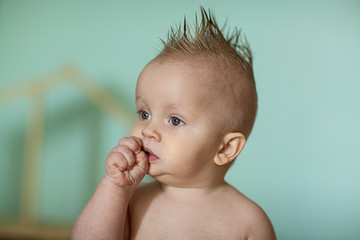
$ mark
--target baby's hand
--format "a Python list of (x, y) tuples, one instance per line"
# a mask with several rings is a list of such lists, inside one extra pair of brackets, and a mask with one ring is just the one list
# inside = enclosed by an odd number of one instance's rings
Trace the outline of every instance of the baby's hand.
[(107, 158), (105, 163), (106, 175), (111, 180), (119, 187), (132, 188), (137, 186), (148, 172), (149, 165), (148, 162), (148, 157), (142, 149), (143, 144), (141, 139), (131, 136), (133, 137), (125, 137), (121, 139), (116, 147), (112, 149)]

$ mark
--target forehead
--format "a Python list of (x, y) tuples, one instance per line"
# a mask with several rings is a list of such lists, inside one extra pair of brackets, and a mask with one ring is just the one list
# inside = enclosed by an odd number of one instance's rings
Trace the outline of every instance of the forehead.
[(151, 98), (154, 102), (157, 98), (161, 101), (167, 100), (169, 105), (180, 104), (180, 103), (186, 106), (196, 106), (200, 107), (214, 100), (210, 92), (214, 85), (218, 76), (216, 71), (207, 65), (194, 62), (195, 61), (186, 61), (179, 59), (174, 59), (168, 60), (158, 59), (149, 63), (144, 69), (140, 75), (138, 81), (136, 91), (137, 98)]
[(215, 69), (208, 64), (203, 63), (192, 60), (188, 60), (183, 58), (160, 58), (152, 61), (145, 67), (139, 77), (139, 82), (144, 81), (155, 83), (156, 82), (160, 82), (164, 84), (168, 81), (172, 84), (182, 83), (199, 84), (199, 86), (203, 85), (207, 85), (211, 83), (215, 73), (216, 73)]

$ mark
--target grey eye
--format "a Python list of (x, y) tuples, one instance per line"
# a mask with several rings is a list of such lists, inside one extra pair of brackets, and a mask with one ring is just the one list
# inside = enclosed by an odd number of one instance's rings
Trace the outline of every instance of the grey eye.
[(149, 113), (145, 112), (146, 111), (141, 111), (140, 114), (141, 119), (145, 120), (148, 119), (149, 119)]
[(175, 126), (178, 126), (184, 124), (184, 122), (178, 118), (176, 117), (171, 117), (169, 121), (170, 123), (171, 124)]

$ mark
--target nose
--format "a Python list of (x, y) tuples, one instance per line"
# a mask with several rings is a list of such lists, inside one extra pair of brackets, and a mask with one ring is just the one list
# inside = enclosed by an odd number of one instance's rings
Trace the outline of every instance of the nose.
[(141, 132), (142, 136), (150, 139), (154, 139), (155, 141), (160, 142), (161, 140), (161, 136), (155, 125), (151, 123), (149, 123), (143, 128)]

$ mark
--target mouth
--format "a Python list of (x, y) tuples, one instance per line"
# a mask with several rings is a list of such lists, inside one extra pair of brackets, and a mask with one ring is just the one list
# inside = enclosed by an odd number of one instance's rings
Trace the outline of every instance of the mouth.
[(145, 147), (144, 150), (144, 151), (148, 156), (149, 162), (153, 162), (159, 159), (158, 156), (153, 153), (150, 149)]

